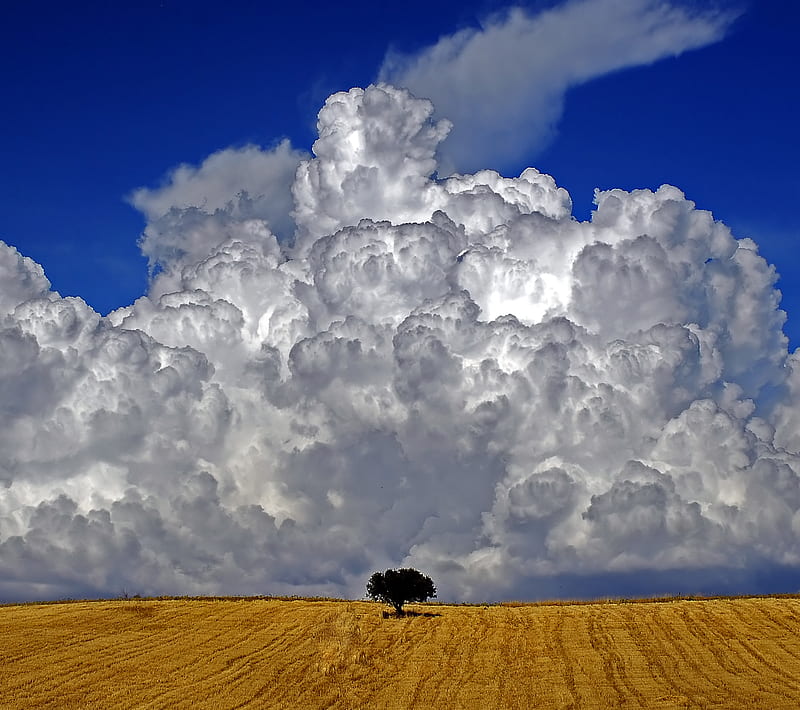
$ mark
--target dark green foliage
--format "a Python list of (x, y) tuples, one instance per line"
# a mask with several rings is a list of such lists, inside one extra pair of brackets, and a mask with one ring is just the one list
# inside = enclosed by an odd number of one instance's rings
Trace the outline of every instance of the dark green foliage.
[(375, 572), (370, 578), (366, 586), (367, 594), (371, 599), (389, 604), (393, 606), (398, 616), (403, 614), (402, 606), (408, 602), (424, 602), (429, 598), (436, 597), (436, 589), (431, 579), (413, 568), (404, 568), (395, 570), (388, 569), (384, 572)]

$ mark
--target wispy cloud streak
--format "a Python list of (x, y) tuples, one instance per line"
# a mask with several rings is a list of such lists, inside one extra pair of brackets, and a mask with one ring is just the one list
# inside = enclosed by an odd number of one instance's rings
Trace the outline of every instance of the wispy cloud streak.
[(570, 88), (617, 70), (648, 64), (717, 42), (724, 37), (739, 10), (691, 6), (684, 3), (655, 0), (574, 0), (533, 15), (519, 7), (488, 19), (479, 29), (466, 29), (441, 38), (437, 43), (413, 54), (389, 53), (380, 72), (380, 79), (412, 90), (418, 96), (432, 99), (440, 116), (452, 121), (456, 127), (443, 149), (444, 170), (472, 171), (484, 167), (498, 168), (525, 155), (532, 157), (552, 136), (564, 108), (565, 96)]

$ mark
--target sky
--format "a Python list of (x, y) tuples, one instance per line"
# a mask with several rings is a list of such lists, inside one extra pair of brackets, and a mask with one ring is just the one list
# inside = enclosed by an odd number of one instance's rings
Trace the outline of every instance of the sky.
[[(0, 237), (43, 265), (57, 292), (80, 296), (102, 314), (130, 303), (146, 290), (147, 266), (136, 244), (145, 222), (125, 198), (140, 186), (158, 186), (168, 172), (181, 163), (197, 164), (219, 149), (252, 143), (266, 147), (285, 137), (303, 151), (312, 147), (316, 114), (329, 93), (374, 82), (388, 52), (414, 52), (460, 30), (475, 29), (508, 6), (498, 1), (316, 4), (311, 12), (304, 4), (173, 0), (147, 0), (137, 3), (8, 3), (3, 11), (0, 60), (9, 70), (0, 75), (0, 90), (9, 109), (0, 115), (3, 209), (0, 218)], [(702, 208), (711, 210), (740, 236), (751, 236), (779, 272), (786, 311), (800, 310), (800, 264), (794, 257), (800, 222), (795, 206), (800, 186), (795, 166), (800, 155), (800, 139), (796, 130), (800, 98), (796, 75), (800, 52), (794, 39), (800, 10), (777, 0), (721, 5), (744, 11), (719, 42), (662, 62), (605, 74), (569, 90), (550, 138), (526, 149), (486, 156), (479, 166), (514, 176), (530, 165), (552, 175), (571, 193), (578, 218), (588, 218), (594, 188), (655, 188), (664, 183), (677, 185)], [(532, 67), (520, 61), (520, 74), (505, 91), (517, 93)], [(800, 343), (800, 327), (790, 319), (785, 328), (795, 347)], [(555, 3), (523, 3), (532, 13)]]
[(797, 259), (798, 52), (793, 36), (800, 12), (781, 3), (585, 0), (561, 2), (347, 3), (317, 6), (164, 1), (125, 6), (105, 3), (18, 3), (4, 9), (0, 30), (2, 116), (0, 254), (0, 599), (140, 593), (260, 593), (360, 595), (373, 569), (410, 564), (432, 574), (443, 598), (466, 600), (677, 593), (782, 592), (800, 590), (800, 361), (800, 291)]

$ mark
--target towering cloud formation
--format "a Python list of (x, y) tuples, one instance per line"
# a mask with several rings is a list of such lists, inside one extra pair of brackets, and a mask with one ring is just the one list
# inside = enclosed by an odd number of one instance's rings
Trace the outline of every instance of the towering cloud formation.
[(214, 196), (197, 195), (203, 172), (179, 171), (164, 189), (136, 197), (151, 219), (142, 244), (156, 267), (149, 295), (103, 319), (79, 299), (53, 294), (41, 268), (6, 245), (0, 247), (0, 596), (6, 598), (144, 593), (274, 593), (360, 595), (371, 570), (409, 564), (433, 576), (444, 598), (465, 599), (796, 588), (800, 573), (800, 366), (788, 352), (773, 266), (676, 189), (598, 192), (591, 222), (575, 221), (567, 192), (532, 168), (510, 179), (489, 171), (434, 180), (437, 150), (451, 124), (434, 120), (432, 104), (386, 84), (332, 95), (320, 112), (315, 157), (301, 162), (293, 186), (294, 243), (278, 242), (270, 225), (290, 220), (279, 211), (280, 175), (293, 154), (286, 145), (253, 160), (247, 184), (213, 180)]

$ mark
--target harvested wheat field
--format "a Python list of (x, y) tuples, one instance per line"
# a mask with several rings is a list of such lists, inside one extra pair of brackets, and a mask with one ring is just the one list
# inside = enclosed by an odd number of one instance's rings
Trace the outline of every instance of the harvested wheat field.
[(752, 598), (716, 600), (548, 605), (455, 606), (416, 605), (417, 616), (382, 618), (383, 606), (365, 602), (289, 600), (128, 600), (0, 607), (0, 708), (126, 708), (569, 708), (800, 708), (800, 598)]

